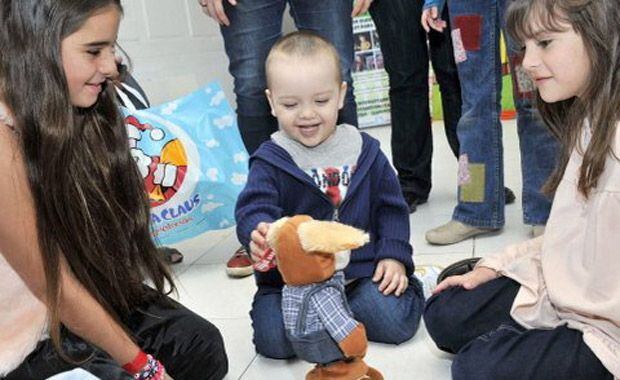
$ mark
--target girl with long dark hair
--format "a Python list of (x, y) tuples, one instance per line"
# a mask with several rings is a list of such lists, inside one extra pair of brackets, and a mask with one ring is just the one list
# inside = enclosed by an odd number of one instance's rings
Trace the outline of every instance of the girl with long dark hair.
[(129, 152), (126, 133), (109, 79), (117, 76), (114, 51), (122, 9), (119, 0), (0, 0), (0, 171), (4, 177), (0, 184), (0, 374), (9, 379), (40, 379), (76, 367), (81, 367), (103, 379), (160, 379), (173, 377), (177, 379), (222, 378), (227, 371), (227, 361), (221, 336), (216, 327), (166, 296), (175, 289), (170, 272), (157, 252), (149, 231), (149, 207), (141, 179)]

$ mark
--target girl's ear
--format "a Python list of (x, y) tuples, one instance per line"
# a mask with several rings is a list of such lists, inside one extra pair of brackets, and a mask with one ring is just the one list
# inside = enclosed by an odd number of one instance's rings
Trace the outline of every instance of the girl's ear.
[(347, 90), (347, 82), (343, 80), (340, 86), (340, 89), (338, 103), (338, 108), (341, 109), (343, 108)]
[(266, 89), (265, 92), (267, 98), (270, 106), (272, 116), (277, 117), (275, 111), (274, 104), (274, 100), (273, 100), (271, 91), (268, 89)]
[(310, 252), (336, 253), (336, 252), (358, 248), (369, 242), (369, 235), (363, 231), (353, 227), (336, 222), (312, 220), (299, 225), (298, 230), (301, 245), (304, 250)]

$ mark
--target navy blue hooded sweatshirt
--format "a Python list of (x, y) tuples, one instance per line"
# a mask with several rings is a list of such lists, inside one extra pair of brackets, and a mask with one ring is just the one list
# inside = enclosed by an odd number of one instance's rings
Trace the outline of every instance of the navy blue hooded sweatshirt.
[[(297, 166), (288, 152), (272, 141), (264, 142), (250, 159), (250, 170), (247, 183), (237, 201), (235, 213), (238, 240), (248, 248), (251, 233), (261, 221), (270, 223), (282, 217), (306, 214), (318, 220), (337, 220), (370, 233), (370, 243), (351, 252), (350, 262), (345, 271), (346, 279), (372, 277), (378, 261), (387, 258), (396, 259), (404, 265), (408, 276), (413, 273), (412, 247), (409, 243), (410, 234), (409, 213), (395, 173), (379, 146), (379, 141), (362, 132), (363, 143), (360, 156), (345, 197), (337, 209), (306, 173)], [(283, 282), (277, 268), (264, 273), (255, 272), (257, 285), (283, 286)]]

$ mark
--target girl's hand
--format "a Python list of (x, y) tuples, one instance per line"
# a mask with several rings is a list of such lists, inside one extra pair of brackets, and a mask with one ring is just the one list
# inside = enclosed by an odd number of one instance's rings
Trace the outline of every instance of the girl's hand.
[[(216, 21), (221, 25), (229, 26), (230, 22), (224, 10), (223, 1), (225, 0), (198, 0), (199, 5), (202, 7), (203, 12)], [(237, 1), (235, 0), (226, 0), (233, 6), (237, 6)]]
[(255, 230), (251, 234), (251, 240), (249, 245), (251, 258), (255, 263), (261, 260), (263, 252), (265, 252), (268, 248), (266, 237), (268, 231), (271, 223), (260, 222), (257, 226)]
[(392, 293), (397, 297), (404, 293), (408, 286), (408, 276), (407, 278), (404, 265), (395, 259), (384, 259), (379, 261), (372, 279), (373, 282), (377, 282), (381, 280), (378, 289), (386, 296)]
[(480, 285), (497, 278), (500, 276), (495, 270), (485, 267), (479, 267), (463, 275), (452, 276), (443, 280), (435, 289), (432, 294), (435, 295), (450, 287), (460, 286), (467, 290), (473, 289)]
[(445, 20), (441, 19), (439, 13), (438, 9), (435, 5), (434, 7), (428, 8), (423, 10), (421, 18), (421, 23), (426, 32), (429, 33), (431, 28), (441, 33), (447, 27), (447, 23)]
[(164, 380), (174, 380), (167, 372), (164, 376)]
[(355, 0), (355, 1), (351, 16), (355, 17), (364, 13), (368, 10), (373, 0)]

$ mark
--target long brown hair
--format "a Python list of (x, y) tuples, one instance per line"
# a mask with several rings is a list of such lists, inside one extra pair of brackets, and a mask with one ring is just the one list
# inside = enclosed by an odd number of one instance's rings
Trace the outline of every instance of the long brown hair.
[[(71, 103), (60, 51), (62, 40), (79, 29), (90, 16), (105, 7), (116, 6), (122, 12), (120, 0), (1, 0), (0, 12), (0, 92), (13, 114), (19, 135), (36, 213), (38, 237), (44, 263), (47, 287), (47, 305), (50, 313), (52, 338), (57, 346), (60, 340), (59, 301), (60, 297), (60, 263), (65, 260), (72, 273), (96, 300), (120, 323), (139, 305), (150, 297), (158, 297), (174, 289), (173, 281), (151, 238), (149, 205), (140, 175), (129, 152), (126, 132), (111, 85), (107, 85), (96, 103), (91, 108), (75, 108)], [(158, 292), (146, 291), (143, 281), (151, 280)]]
[[(566, 24), (570, 25), (582, 38), (591, 64), (591, 72), (584, 95), (555, 103), (546, 103), (537, 95), (537, 103), (541, 116), (562, 145), (562, 154), (558, 166), (543, 189), (549, 193), (554, 192), (562, 177), (573, 149), (577, 147), (583, 155), (578, 184), (579, 191), (587, 197), (592, 189), (596, 188), (599, 178), (604, 170), (607, 157), (613, 154), (612, 147), (620, 114), (620, 4), (618, 0), (514, 0), (507, 13), (507, 23), (509, 32), (518, 42), (535, 37), (531, 20), (536, 19), (538, 26), (550, 31), (559, 32), (566, 29)], [(579, 139), (581, 135), (584, 119), (589, 122), (591, 130), (591, 138), (587, 148), (583, 149)]]

